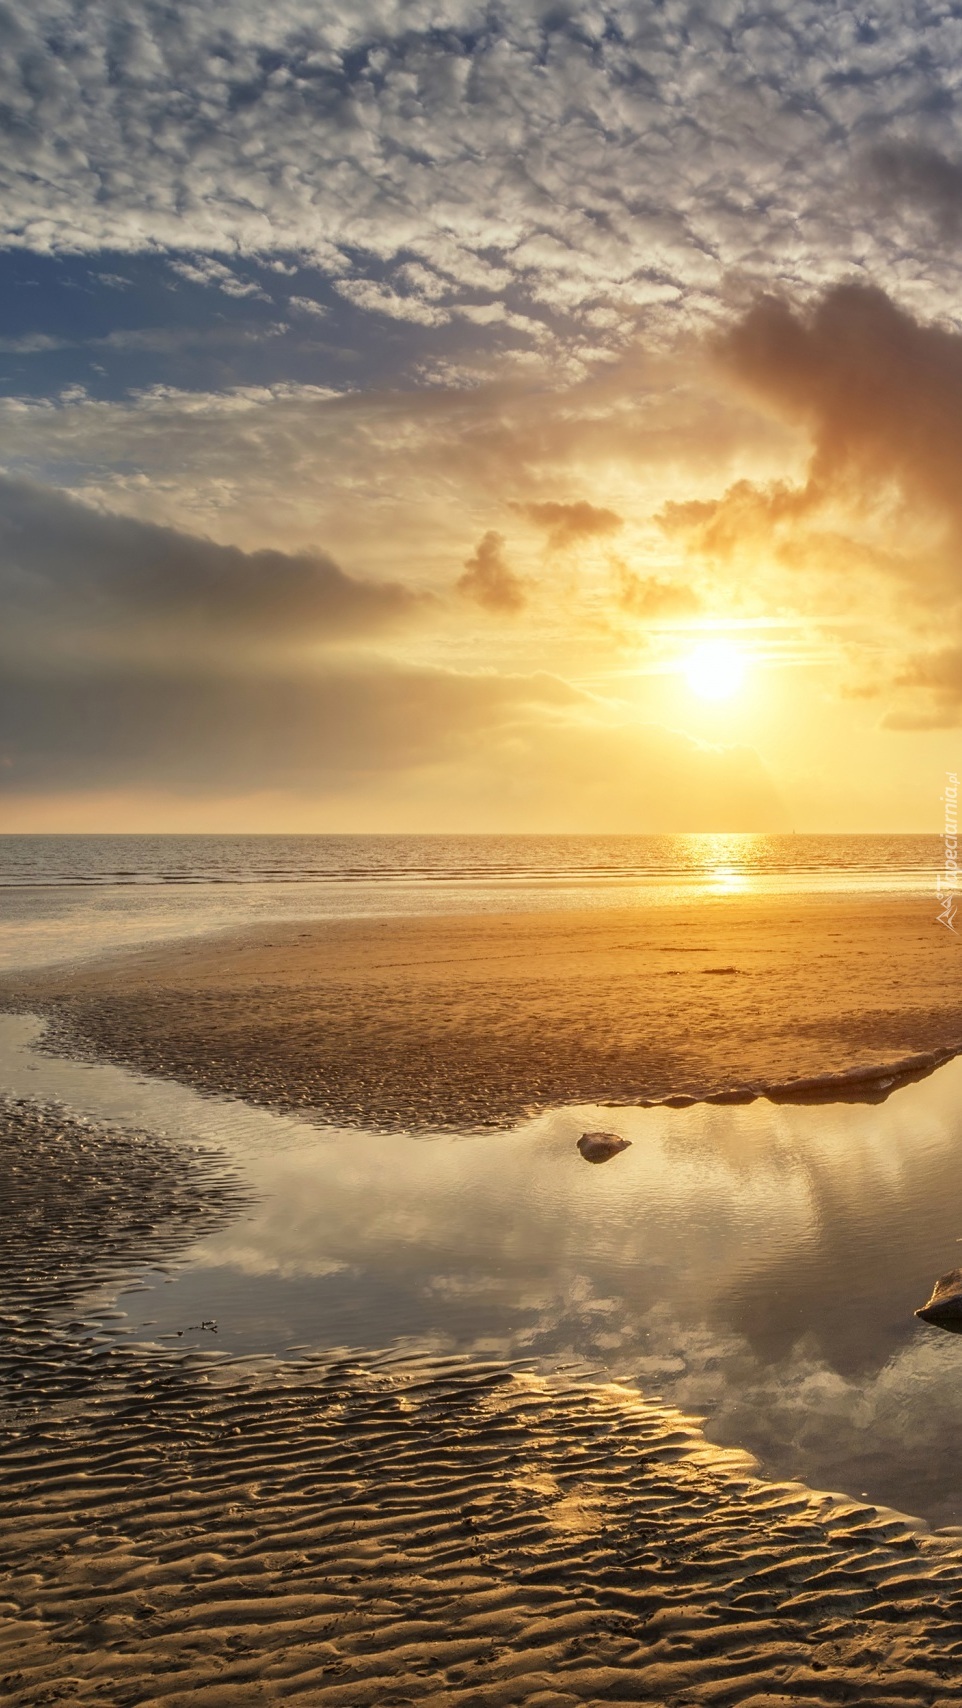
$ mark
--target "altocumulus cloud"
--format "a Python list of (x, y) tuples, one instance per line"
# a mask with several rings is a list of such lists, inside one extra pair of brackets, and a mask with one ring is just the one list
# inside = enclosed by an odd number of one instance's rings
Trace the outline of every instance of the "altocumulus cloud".
[[(930, 0), (880, 0), (868, 17), (819, 0), (765, 6), (629, 0), (549, 6), (534, 0), (359, 0), (350, 7), (282, 0), (268, 8), (243, 0), (204, 0), (172, 9), (133, 0), (93, 8), (81, 0), (42, 0), (3, 12), (0, 51), (5, 170), (2, 231), (8, 242), (34, 249), (186, 251), (188, 267), (218, 290), (251, 291), (230, 272), (229, 257), (285, 251), (309, 257), (370, 312), (442, 327), (453, 313), (503, 311), (507, 290), (582, 328), (588, 341), (609, 343), (640, 314), (709, 312), (727, 272), (777, 274), (803, 290), (826, 284), (850, 260), (893, 285), (901, 275), (904, 197), (889, 196), (882, 219), (857, 193), (867, 152), (896, 190), (925, 176), (937, 203), (955, 207), (955, 188), (931, 161), (952, 155), (959, 36), (953, 9)], [(954, 301), (954, 257), (930, 256), (927, 288), (946, 307)], [(892, 167), (894, 144), (923, 151)]]

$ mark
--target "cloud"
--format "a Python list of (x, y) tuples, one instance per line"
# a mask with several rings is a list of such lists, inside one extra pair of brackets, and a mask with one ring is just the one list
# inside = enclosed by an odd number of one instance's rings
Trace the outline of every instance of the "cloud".
[(3, 781), (45, 787), (74, 783), (122, 785), (141, 780), (188, 789), (288, 787), (310, 790), (450, 758), (461, 752), (465, 731), (490, 722), (506, 707), (515, 711), (528, 702), (551, 708), (578, 700), (575, 692), (555, 679), (503, 680), (400, 669), (386, 662), (280, 674), (187, 665), (168, 659), (158, 671), (83, 669), (74, 672), (12, 669), (5, 672), (3, 724), (7, 757), (14, 757)]
[(67, 341), (59, 337), (40, 333), (32, 333), (11, 337), (0, 337), (0, 352), (7, 354), (43, 354), (67, 348)]
[(87, 349), (106, 352), (173, 354), (201, 346), (205, 351), (212, 348), (229, 350), (280, 336), (289, 329), (284, 322), (270, 322), (256, 326), (239, 324), (228, 326), (189, 326), (167, 327), (160, 326), (132, 329), (120, 328), (100, 337), (93, 337), (83, 341)]
[(908, 703), (893, 706), (884, 714), (883, 727), (895, 730), (925, 730), (957, 727), (962, 721), (962, 636), (957, 644), (935, 648), (927, 653), (912, 656), (894, 676), (894, 687), (911, 691)]
[[(109, 353), (152, 353), (164, 355), (183, 352), (202, 347), (206, 351), (212, 348), (227, 351), (280, 336), (289, 330), (287, 323), (276, 321), (258, 324), (156, 326), (136, 328), (117, 328), (103, 335), (86, 337), (65, 337), (34, 333), (7, 338), (0, 337), (0, 353), (21, 355), (44, 354), (71, 349), (78, 349)], [(292, 299), (294, 306), (299, 306), (304, 299)], [(324, 310), (318, 305), (315, 312), (323, 314)]]
[(962, 539), (962, 488), (957, 477), (962, 443), (962, 333), (942, 325), (921, 322), (875, 287), (844, 283), (825, 293), (809, 311), (798, 311), (782, 298), (762, 298), (717, 345), (727, 368), (765, 404), (805, 427), (813, 445), (805, 488), (772, 493), (773, 513), (799, 513), (836, 497), (867, 510), (884, 506), (893, 491), (919, 514), (935, 518)]
[[(718, 312), (729, 279), (780, 278), (798, 290), (814, 291), (856, 262), (895, 289), (906, 279), (903, 231), (853, 195), (864, 150), (885, 143), (895, 125), (916, 137), (918, 150), (951, 154), (958, 45), (952, 8), (887, 0), (872, 23), (854, 28), (848, 11), (804, 0), (790, 8), (611, 5), (455, 0), (368, 0), (350, 7), (307, 7), (299, 0), (256, 9), (248, 0), (203, 0), (176, 14), (141, 0), (125, 0), (119, 12), (73, 0), (47, 0), (6, 12), (0, 82), (6, 134), (2, 241), (42, 251), (186, 251), (185, 267), (231, 295), (255, 291), (231, 266), (235, 256), (305, 255), (332, 277), (373, 288), (352, 298), (378, 314), (435, 315), (438, 326), (466, 290), (512, 291), (577, 329), (615, 304), (620, 320), (591, 329), (611, 347), (639, 314), (651, 328), (689, 326)], [(957, 295), (952, 256), (913, 271), (935, 309), (953, 310)], [(895, 177), (921, 173), (903, 152)]]
[(608, 535), (623, 527), (623, 518), (611, 509), (597, 507), (582, 499), (573, 503), (545, 502), (515, 503), (510, 506), (547, 533), (549, 550), (563, 549), (584, 539)]
[(814, 446), (804, 498), (809, 504), (838, 491), (849, 499), (875, 503), (891, 481), (911, 503), (933, 508), (957, 529), (962, 521), (962, 494), (958, 479), (959, 453), (962, 448), (962, 334), (942, 326), (921, 323), (876, 288), (846, 283), (826, 292), (808, 313), (796, 311), (784, 299), (769, 297), (758, 302), (718, 344), (729, 370), (766, 403), (806, 426)]
[(10, 662), (26, 653), (49, 660), (56, 654), (130, 657), (136, 651), (184, 656), (197, 649), (245, 654), (277, 644), (300, 646), (378, 632), (425, 609), (425, 600), (398, 583), (370, 582), (350, 577), (326, 554), (293, 554), (267, 550), (247, 552), (177, 530), (99, 511), (46, 487), (0, 475), (0, 590), (5, 616), (0, 652)]
[(297, 311), (318, 317), (326, 316), (328, 312), (326, 307), (313, 299), (302, 296), (290, 296), (289, 301), (289, 306)]
[(395, 277), (405, 286), (429, 301), (434, 301), (444, 298), (450, 291), (452, 282), (419, 263), (406, 263), (398, 268)]
[[(882, 615), (888, 601), (889, 621), (899, 626), (903, 661), (890, 672), (891, 685), (935, 702), (938, 719), (960, 696), (954, 682), (953, 651), (943, 651), (947, 630), (962, 643), (962, 481), (962, 333), (944, 325), (921, 322), (875, 287), (843, 283), (803, 309), (780, 297), (763, 297), (717, 341), (716, 350), (728, 373), (767, 409), (805, 430), (811, 449), (803, 481), (735, 482), (720, 499), (668, 503), (660, 513), (663, 528), (686, 541), (690, 551), (742, 568), (758, 556), (819, 581), (823, 597)], [(932, 719), (931, 708), (889, 711), (888, 727), (922, 727)], [(928, 636), (936, 647), (929, 658), (918, 644)]]
[(524, 583), (505, 560), (503, 535), (492, 530), (484, 535), (473, 554), (465, 563), (465, 569), (457, 583), (458, 591), (491, 612), (510, 614), (518, 612), (526, 602)]
[(242, 279), (224, 263), (211, 256), (196, 256), (191, 261), (175, 259), (170, 261), (171, 270), (189, 282), (205, 286), (214, 286), (227, 295), (236, 298), (255, 297), (265, 301), (272, 300), (256, 282)]
[(445, 324), (451, 319), (448, 312), (415, 294), (402, 295), (389, 288), (369, 280), (337, 280), (334, 287), (345, 299), (357, 306), (397, 320), (410, 322), (426, 326), (437, 326)]
[(868, 157), (869, 172), (882, 207), (897, 207), (903, 215), (915, 216), (920, 213), (933, 219), (945, 240), (955, 240), (962, 228), (962, 167), (935, 148), (905, 140), (880, 143), (871, 150)]
[(617, 597), (619, 608), (628, 615), (644, 619), (668, 619), (694, 615), (702, 609), (702, 599), (687, 583), (671, 581), (655, 576), (640, 576), (621, 563), (617, 567)]
[(0, 675), (0, 788), (11, 801), (66, 791), (163, 791), (183, 798), (282, 792), (299, 797), (309, 811), (339, 802), (349, 823), (438, 830), (620, 831), (778, 828), (785, 813), (757, 754), (745, 748), (713, 748), (656, 726), (642, 725), (550, 675), (475, 674), (399, 667), (382, 660), (280, 674), (199, 668), (196, 661), (154, 669), (47, 669), (15, 663)]

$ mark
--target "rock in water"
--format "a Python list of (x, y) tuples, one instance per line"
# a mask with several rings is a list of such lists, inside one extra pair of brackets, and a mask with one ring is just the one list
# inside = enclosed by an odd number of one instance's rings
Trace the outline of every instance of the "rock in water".
[(605, 1162), (629, 1146), (632, 1142), (612, 1132), (596, 1131), (583, 1133), (578, 1142), (578, 1149), (585, 1160), (595, 1164)]
[(955, 1269), (938, 1278), (928, 1301), (914, 1313), (919, 1318), (938, 1327), (962, 1334), (962, 1269)]

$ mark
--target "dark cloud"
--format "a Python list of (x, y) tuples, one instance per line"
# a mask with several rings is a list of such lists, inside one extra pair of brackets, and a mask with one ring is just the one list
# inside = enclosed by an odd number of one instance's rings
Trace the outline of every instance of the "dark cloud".
[(962, 452), (962, 333), (920, 322), (875, 288), (847, 283), (828, 292), (808, 310), (798, 310), (781, 297), (764, 297), (717, 343), (717, 352), (728, 371), (764, 405), (807, 432), (812, 446), (806, 481), (797, 485), (779, 481), (763, 488), (745, 479), (734, 484), (721, 499), (667, 504), (660, 515), (667, 529), (687, 534), (708, 552), (729, 556), (762, 529), (786, 534), (821, 523), (831, 507), (878, 518), (899, 506), (903, 523), (920, 522), (929, 530), (929, 550), (874, 554), (873, 561), (910, 580), (920, 601), (962, 590), (957, 571), (957, 548), (962, 541), (962, 486), (958, 474)]
[[(727, 370), (765, 406), (806, 431), (812, 444), (806, 479), (798, 484), (737, 482), (720, 499), (665, 506), (661, 524), (707, 555), (731, 561), (760, 549), (791, 570), (818, 570), (842, 589), (847, 579), (866, 596), (886, 586), (900, 604), (907, 651), (927, 628), (938, 646), (933, 658), (920, 657), (894, 677), (890, 686), (914, 692), (942, 710), (955, 699), (953, 652), (940, 652), (946, 638), (962, 632), (962, 332), (917, 320), (878, 289), (854, 283), (836, 286), (806, 310), (777, 297), (762, 298), (718, 341), (718, 353)], [(885, 721), (918, 728), (930, 720), (930, 711), (892, 712)]]
[(529, 503), (515, 503), (510, 507), (547, 532), (549, 549), (563, 549), (587, 538), (609, 535), (623, 527), (623, 518), (611, 509), (601, 508), (583, 500), (570, 503), (553, 502)]
[(826, 293), (808, 313), (795, 310), (782, 298), (761, 299), (721, 341), (718, 349), (727, 367), (761, 399), (809, 430), (813, 448), (805, 492), (776, 492), (772, 503), (784, 510), (837, 494), (851, 501), (875, 502), (893, 483), (908, 501), (935, 513), (958, 531), (962, 526), (962, 488), (958, 474), (962, 449), (962, 333), (919, 322), (876, 288), (846, 283)]
[(402, 669), (385, 665), (286, 675), (196, 669), (47, 671), (7, 669), (0, 687), (4, 787), (128, 786), (149, 781), (152, 786), (232, 791), (284, 786), (308, 790), (459, 757), (466, 736), (528, 706), (566, 707), (585, 698), (554, 677), (494, 678)]
[(950, 240), (957, 238), (962, 227), (962, 166), (932, 147), (906, 141), (894, 141), (876, 145), (867, 160), (882, 209), (894, 209), (912, 216), (922, 213), (933, 218), (943, 236)]
[(474, 553), (465, 563), (465, 568), (456, 585), (459, 591), (493, 613), (513, 614), (522, 609), (526, 602), (524, 583), (505, 560), (503, 535), (491, 529), (483, 536)]
[(0, 649), (8, 655), (27, 649), (41, 652), (128, 651), (143, 645), (167, 653), (224, 647), (226, 661), (234, 651), (286, 643), (334, 640), (379, 631), (424, 609), (425, 599), (398, 583), (364, 581), (348, 575), (326, 554), (292, 554), (268, 550), (248, 552), (169, 528), (98, 511), (50, 488), (0, 475), (0, 591), (5, 617)]

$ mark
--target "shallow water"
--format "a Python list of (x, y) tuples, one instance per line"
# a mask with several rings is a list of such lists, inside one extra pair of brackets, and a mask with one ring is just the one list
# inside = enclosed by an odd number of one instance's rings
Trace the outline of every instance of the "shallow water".
[[(548, 1368), (576, 1362), (703, 1415), (712, 1440), (750, 1448), (768, 1471), (899, 1507), (941, 1525), (962, 1524), (956, 1445), (962, 1425), (962, 1340), (917, 1322), (912, 1314), (938, 1274), (962, 1262), (962, 1059), (876, 1105), (697, 1107), (681, 1110), (572, 1108), (549, 1112), (508, 1132), (410, 1137), (318, 1127), (115, 1068), (62, 1061), (33, 1051), (40, 1024), (26, 1017), (0, 1016), (0, 1083), (13, 1094), (61, 1101), (73, 1111), (221, 1146), (250, 1182), (258, 1201), (231, 1226), (194, 1246), (172, 1277), (146, 1276), (151, 1289), (121, 1296), (133, 1337), (242, 1353), (390, 1345), (529, 1358)], [(582, 1130), (615, 1126), (632, 1147), (600, 1167), (585, 1163), (575, 1145)]]
[(668, 904), (742, 893), (934, 894), (943, 847), (936, 836), (690, 835), (665, 836), (0, 836), (0, 968), (46, 965), (97, 953), (283, 920), (596, 908)]

